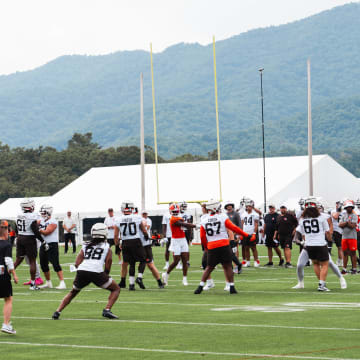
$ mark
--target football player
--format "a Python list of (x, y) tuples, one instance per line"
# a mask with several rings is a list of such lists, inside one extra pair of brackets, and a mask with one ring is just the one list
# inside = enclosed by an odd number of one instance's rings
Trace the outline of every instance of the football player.
[(358, 264), (360, 264), (360, 199), (357, 199), (355, 202), (356, 207), (354, 210), (354, 211), (358, 217), (358, 222), (356, 230), (357, 232), (357, 247), (359, 256), (357, 259)]
[(208, 249), (207, 266), (202, 276), (200, 284), (194, 293), (196, 294), (200, 294), (205, 286), (205, 282), (218, 263), (221, 263), (224, 270), (225, 278), (230, 284), (230, 294), (236, 294), (237, 292), (234, 285), (234, 276), (232, 268), (232, 254), (227, 229), (248, 238), (248, 234), (243, 231), (232, 223), (226, 214), (218, 213), (221, 206), (221, 202), (211, 199), (205, 204), (208, 214), (201, 216), (200, 237), (204, 248)]
[(329, 254), (326, 239), (331, 242), (330, 228), (327, 219), (320, 214), (317, 205), (316, 199), (311, 197), (305, 200), (305, 209), (297, 230), (304, 236), (306, 249), (309, 257), (313, 263), (315, 273), (319, 280), (318, 291), (330, 291), (326, 286), (326, 279), (328, 270), (329, 258)]
[(339, 227), (339, 221), (343, 210), (342, 207), (342, 202), (337, 200), (335, 209), (331, 211), (331, 215), (333, 226), (333, 241), (335, 244), (338, 250), (338, 254), (337, 265), (339, 266), (343, 266), (344, 253), (343, 252), (341, 244), (343, 229)]
[[(114, 245), (114, 233), (116, 217), (114, 216), (114, 212), (113, 208), (109, 208), (108, 211), (108, 215), (104, 220), (104, 224), (107, 226), (108, 230), (108, 238), (107, 240), (110, 246), (110, 247)], [(119, 262), (120, 266), (122, 264), (121, 255), (121, 250), (119, 246), (115, 246), (115, 254), (118, 255)]]
[[(66, 289), (66, 285), (64, 281), (63, 271), (59, 262), (59, 250), (58, 248), (59, 238), (57, 229), (58, 227), (57, 221), (51, 217), (53, 210), (52, 206), (48, 205), (42, 205), (40, 210), (40, 214), (42, 218), (40, 222), (39, 227), (41, 235), (43, 235), (45, 242), (42, 246), (40, 248), (40, 255), (39, 253), (41, 267), (46, 279), (46, 283), (39, 288), (52, 288), (53, 286), (50, 277), (49, 261), (53, 266), (54, 270), (57, 273), (60, 283), (55, 289)], [(48, 251), (44, 247), (45, 243), (48, 244)]]
[[(189, 213), (187, 212), (188, 204), (184, 201), (183, 201), (179, 204), (180, 208), (180, 215), (186, 223), (193, 223), (193, 216)], [(189, 228), (187, 228), (184, 230), (186, 238), (189, 246), (193, 238), (193, 229)], [(187, 264), (189, 268), (190, 266), (190, 261), (189, 263), (190, 257), (190, 252), (189, 254), (189, 259)], [(182, 269), (182, 266), (179, 268)], [(179, 264), (181, 264), (180, 261)]]
[[(114, 233), (114, 239), (115, 245), (119, 243), (119, 234), (122, 240), (123, 266), (126, 267), (129, 263), (129, 291), (135, 291), (135, 270), (136, 262), (144, 263), (150, 263), (152, 259), (146, 259), (145, 251), (140, 238), (140, 231), (146, 240), (149, 238), (146, 228), (146, 221), (139, 215), (133, 213), (135, 207), (133, 201), (124, 201), (121, 205), (122, 214), (116, 221)], [(120, 287), (126, 287), (126, 275), (122, 270), (120, 285)]]
[(185, 230), (194, 228), (197, 226), (195, 225), (184, 221), (180, 214), (180, 206), (177, 204), (172, 204), (169, 209), (171, 214), (171, 217), (169, 222), (171, 229), (172, 238), (171, 239), (171, 243), (169, 249), (173, 254), (173, 261), (170, 265), (166, 273), (162, 274), (163, 283), (166, 285), (168, 284), (168, 277), (171, 272), (177, 265), (181, 258), (183, 266), (182, 270), (183, 272), (183, 285), (186, 286), (188, 285), (187, 279), (187, 275), (189, 254), (189, 247), (186, 239)]
[[(169, 260), (170, 254), (169, 250), (171, 239), (171, 230), (169, 222), (171, 217), (170, 212), (163, 214), (162, 223), (162, 232), (163, 238), (162, 243), (165, 242), (165, 255), (164, 253), (165, 259), (165, 265), (163, 269), (167, 270), (169, 266)], [(169, 203), (169, 208), (172, 204), (173, 203)]]
[(108, 231), (106, 225), (103, 223), (95, 223), (91, 229), (91, 240), (88, 242), (83, 244), (82, 248), (76, 258), (75, 265), (77, 272), (73, 285), (73, 289), (65, 296), (57, 310), (53, 313), (52, 318), (55, 320), (59, 319), (61, 312), (83, 288), (92, 283), (101, 288), (109, 290), (110, 293), (106, 307), (103, 309), (102, 316), (111, 319), (117, 319), (118, 317), (111, 312), (111, 309), (118, 297), (120, 292), (120, 288), (116, 283), (109, 275), (111, 269), (112, 259), (112, 252), (109, 245), (106, 241)]
[(247, 233), (253, 235), (249, 238), (243, 238), (243, 244), (245, 247), (245, 253), (246, 263), (242, 266), (247, 267), (251, 266), (250, 265), (250, 248), (252, 252), (254, 257), (254, 266), (259, 268), (260, 262), (258, 256), (258, 252), (256, 247), (257, 239), (258, 226), (259, 222), (259, 217), (258, 213), (254, 211), (254, 202), (248, 198), (245, 203), (245, 207), (246, 211), (242, 215), (241, 219), (242, 223), (242, 229)]
[(18, 235), (16, 247), (16, 260), (14, 265), (15, 269), (18, 267), (26, 255), (29, 259), (30, 273), (30, 290), (39, 290), (40, 288), (35, 284), (36, 270), (37, 244), (36, 238), (40, 240), (44, 247), (44, 251), (48, 249), (48, 245), (45, 243), (43, 238), (39, 231), (38, 220), (38, 216), (34, 213), (35, 207), (35, 202), (31, 199), (24, 199), (20, 204), (22, 213), (17, 216), (16, 223), (17, 231)]
[[(293, 287), (293, 289), (300, 289), (304, 288), (304, 267), (308, 265), (309, 261), (309, 255), (306, 248), (302, 246), (302, 249), (298, 259), (297, 266), (297, 272), (298, 284)], [(347, 289), (347, 284), (345, 279), (341, 273), (337, 265), (332, 260), (331, 256), (329, 256), (329, 266), (336, 276), (339, 278), (341, 289)], [(322, 211), (320, 211), (321, 216), (323, 216), (328, 221), (330, 232), (330, 238), (331, 234), (332, 225), (331, 220), (331, 216)], [(321, 203), (317, 200), (317, 205), (318, 209), (323, 209)], [(329, 253), (331, 253), (331, 246), (329, 246), (328, 239), (325, 238), (328, 244)], [(300, 233), (302, 244), (304, 244), (303, 237)], [(300, 228), (298, 225), (297, 230), (297, 234)], [(311, 200), (316, 202), (316, 199)], [(300, 216), (299, 220), (303, 217)], [(305, 204), (305, 199), (304, 202)]]
[(146, 240), (141, 231), (140, 232), (140, 238), (145, 251), (146, 257), (146, 263), (143, 262), (139, 264), (138, 269), (138, 276), (135, 281), (141, 289), (145, 289), (142, 279), (143, 279), (143, 273), (145, 269), (145, 265), (147, 265), (154, 277), (157, 281), (159, 288), (164, 288), (159, 272), (156, 267), (154, 263), (153, 255), (152, 250), (152, 239), (150, 235), (151, 231), (152, 222), (148, 215), (147, 211), (145, 209), (142, 213), (143, 218), (146, 222), (146, 229), (148, 233), (148, 237)]

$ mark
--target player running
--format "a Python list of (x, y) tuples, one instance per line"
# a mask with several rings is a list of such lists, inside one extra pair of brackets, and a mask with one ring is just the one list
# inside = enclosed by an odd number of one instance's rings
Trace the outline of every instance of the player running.
[(200, 284), (194, 293), (199, 294), (202, 292), (205, 285), (205, 282), (217, 264), (221, 263), (223, 267), (226, 280), (230, 283), (230, 294), (236, 294), (237, 292), (234, 285), (234, 276), (232, 268), (232, 254), (227, 229), (232, 231), (247, 238), (249, 235), (233, 224), (226, 214), (221, 213), (217, 214), (221, 206), (221, 202), (211, 199), (205, 204), (208, 214), (202, 216), (201, 219), (200, 235), (202, 244), (208, 251), (207, 266), (202, 276)]
[(111, 319), (117, 319), (118, 317), (111, 312), (111, 309), (118, 297), (120, 292), (120, 288), (113, 279), (109, 277), (112, 261), (112, 252), (109, 245), (106, 241), (108, 232), (106, 224), (100, 223), (95, 223), (91, 229), (91, 240), (83, 245), (76, 259), (75, 266), (77, 270), (76, 278), (73, 283), (73, 289), (65, 296), (57, 310), (53, 313), (52, 318), (55, 320), (59, 319), (61, 312), (79, 293), (83, 288), (92, 283), (101, 288), (109, 290), (111, 292), (105, 309), (103, 309), (102, 316)]

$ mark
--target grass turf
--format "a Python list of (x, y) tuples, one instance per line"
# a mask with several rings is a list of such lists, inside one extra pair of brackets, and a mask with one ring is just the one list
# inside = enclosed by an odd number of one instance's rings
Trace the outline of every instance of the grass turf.
[[(357, 302), (360, 294), (359, 276), (347, 275), (348, 289), (341, 291), (338, 279), (330, 271), (328, 278), (329, 293), (317, 293), (317, 280), (311, 267), (305, 269), (305, 289), (299, 290), (290, 289), (296, 282), (296, 269), (287, 269), (276, 266), (272, 268), (246, 268), (241, 275), (234, 275), (238, 295), (230, 295), (224, 291), (224, 277), (220, 266), (212, 273), (217, 287), (199, 295), (192, 294), (199, 282), (202, 272), (200, 268), (201, 246), (192, 246), (191, 251), (191, 267), (188, 275), (189, 287), (182, 286), (182, 271), (176, 270), (171, 273), (168, 287), (160, 291), (149, 270), (145, 271), (144, 282), (147, 289), (133, 292), (123, 289), (113, 311), (121, 319), (109, 320), (102, 318), (101, 313), (107, 301), (108, 292), (92, 286), (85, 288), (62, 313), (59, 321), (52, 321), (50, 317), (68, 290), (43, 290), (33, 293), (24, 285), (14, 285), (14, 304), (12, 321), (18, 335), (0, 334), (1, 353), (5, 359), (96, 359), (108, 357), (130, 359), (241, 359), (286, 358), (305, 359), (360, 359), (358, 339), (360, 328), (357, 322), (360, 306)], [(71, 286), (75, 274), (69, 272), (69, 264), (74, 262), (75, 255), (61, 255), (67, 287)], [(164, 266), (163, 254), (165, 248), (154, 248), (155, 262), (160, 270)], [(28, 279), (28, 265), (21, 265), (17, 271), (21, 283)], [(120, 279), (120, 266), (114, 263), (111, 274), (118, 283)], [(265, 246), (259, 246), (262, 265), (267, 262)], [(293, 263), (295, 264), (298, 251), (296, 247), (293, 251)], [(54, 286), (59, 283), (53, 271), (52, 278)]]

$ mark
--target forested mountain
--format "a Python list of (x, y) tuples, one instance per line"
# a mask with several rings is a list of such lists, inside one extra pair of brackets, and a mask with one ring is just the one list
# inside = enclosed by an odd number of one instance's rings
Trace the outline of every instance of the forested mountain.
[[(312, 87), (314, 138), (313, 143), (315, 152), (329, 152), (340, 157), (357, 144), (360, 131), (360, 47), (359, 34), (360, 3), (338, 7), (303, 20), (280, 26), (250, 31), (216, 43), (221, 145), (223, 158), (261, 155), (261, 121), (259, 68), (264, 67), (264, 107), (267, 155), (284, 155), (301, 154), (306, 151), (307, 103), (306, 59), (310, 57), (312, 65)], [(125, 51), (102, 56), (64, 56), (34, 70), (0, 77), (0, 121), (5, 138), (1, 138), (1, 142), (14, 146), (36, 147), (40, 145), (63, 149), (74, 132), (93, 133), (94, 141), (104, 147), (139, 144), (139, 73), (144, 73), (146, 143), (152, 147), (153, 143), (150, 61), (150, 53), (143, 51)], [(159, 155), (166, 159), (185, 153), (204, 155), (216, 148), (215, 113), (212, 45), (178, 44), (154, 55), (154, 63)]]

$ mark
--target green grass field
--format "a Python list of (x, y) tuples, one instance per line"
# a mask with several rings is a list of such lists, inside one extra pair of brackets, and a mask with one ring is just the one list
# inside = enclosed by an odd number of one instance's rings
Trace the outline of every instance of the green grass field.
[[(0, 333), (1, 359), (119, 359), (247, 359), (360, 359), (359, 326), (360, 294), (359, 275), (346, 275), (349, 289), (341, 290), (336, 276), (329, 272), (327, 283), (332, 292), (320, 294), (317, 290), (317, 281), (311, 267), (305, 269), (305, 290), (291, 290), (296, 283), (296, 269), (274, 268), (246, 268), (241, 275), (235, 275), (236, 287), (239, 293), (234, 295), (224, 292), (224, 276), (220, 267), (213, 272), (217, 287), (199, 295), (192, 294), (199, 282), (202, 272), (200, 268), (201, 246), (192, 246), (191, 251), (191, 266), (188, 276), (190, 286), (184, 287), (181, 282), (183, 273), (177, 269), (170, 275), (169, 286), (163, 290), (159, 290), (148, 269), (145, 272), (144, 282), (148, 289), (130, 292), (126, 289), (122, 290), (113, 311), (121, 319), (111, 320), (102, 318), (101, 313), (109, 292), (89, 286), (62, 312), (60, 321), (51, 320), (51, 316), (68, 290), (42, 290), (34, 293), (21, 284), (28, 279), (28, 267), (22, 264), (17, 271), (21, 285), (14, 285), (14, 304), (12, 321), (17, 332), (16, 336)], [(74, 274), (69, 272), (69, 264), (74, 262), (75, 255), (61, 255), (67, 286), (71, 287)], [(165, 248), (154, 248), (155, 262), (160, 270), (164, 266), (163, 253)], [(114, 279), (120, 281), (120, 265), (114, 264), (111, 272)], [(262, 265), (267, 262), (265, 246), (259, 246)], [(298, 247), (293, 250), (293, 264), (297, 263)], [(53, 273), (52, 278), (55, 287), (59, 282)]]

